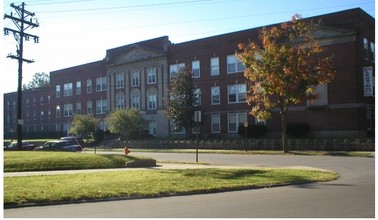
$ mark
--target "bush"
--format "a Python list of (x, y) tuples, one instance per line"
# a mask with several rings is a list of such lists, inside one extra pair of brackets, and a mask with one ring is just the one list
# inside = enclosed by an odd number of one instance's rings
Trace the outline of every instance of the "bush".
[(300, 138), (305, 137), (306, 133), (309, 132), (310, 128), (311, 127), (307, 124), (303, 123), (290, 123), (286, 125), (287, 136), (295, 138)]
[[(251, 125), (247, 127), (247, 137), (250, 138), (262, 138), (267, 132), (267, 127), (264, 125)], [(238, 133), (241, 137), (245, 137), (245, 129), (244, 125), (240, 125), (238, 129)]]

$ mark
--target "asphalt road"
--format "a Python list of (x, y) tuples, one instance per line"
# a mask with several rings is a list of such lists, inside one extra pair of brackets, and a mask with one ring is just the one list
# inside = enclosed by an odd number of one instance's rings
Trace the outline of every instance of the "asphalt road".
[[(343, 218), (350, 217), (375, 217), (375, 158), (367, 158), (336, 157), (324, 156), (295, 156), (239, 155), (205, 154), (199, 153), (199, 162), (205, 162), (214, 165), (228, 165), (248, 167), (298, 167), (305, 166), (332, 170), (340, 174), (339, 180), (322, 183), (317, 183), (249, 190), (199, 195), (162, 197), (164, 198), (141, 199), (61, 205), (4, 209), (4, 217), (24, 217), (28, 218), (39, 217), (47, 217), (51, 218), (62, 217), (153, 217), (157, 218), (162, 217), (248, 217), (300, 217), (304, 218), (311, 217), (339, 217)], [(132, 155), (140, 155), (152, 157), (160, 161), (172, 161), (195, 162), (195, 154), (144, 153), (132, 153)]]

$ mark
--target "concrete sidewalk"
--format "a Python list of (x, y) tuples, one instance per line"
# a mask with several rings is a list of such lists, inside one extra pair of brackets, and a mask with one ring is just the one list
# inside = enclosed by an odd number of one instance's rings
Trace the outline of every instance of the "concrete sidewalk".
[(52, 175), (70, 174), (91, 173), (105, 172), (124, 171), (148, 170), (153, 170), (174, 169), (207, 169), (211, 168), (230, 169), (250, 169), (273, 168), (293, 169), (318, 170), (322, 170), (326, 171), (326, 170), (318, 168), (313, 167), (301, 166), (277, 167), (255, 166), (251, 167), (233, 166), (216, 166), (212, 165), (192, 164), (168, 163), (158, 163), (156, 167), (134, 168), (122, 168), (100, 169), (95, 169), (73, 170), (66, 170), (44, 171), (38, 171), (16, 172), (5, 172), (3, 177), (10, 177), (29, 176)]

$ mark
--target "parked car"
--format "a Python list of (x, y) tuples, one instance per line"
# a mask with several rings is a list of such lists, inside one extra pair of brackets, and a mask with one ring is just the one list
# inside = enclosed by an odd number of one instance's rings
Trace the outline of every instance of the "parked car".
[[(20, 150), (33, 150), (35, 147), (35, 145), (31, 143), (27, 142), (22, 142), (22, 149)], [(11, 142), (8, 146), (4, 146), (4, 150), (19, 150), (17, 146), (17, 142)]]
[(82, 138), (77, 136), (67, 136), (65, 137), (61, 137), (60, 140), (70, 140), (74, 143), (80, 145), (83, 149), (85, 146), (85, 144)]
[(34, 150), (39, 151), (63, 151), (76, 152), (80, 152), (82, 151), (82, 147), (79, 145), (70, 140), (58, 140), (54, 141), (49, 141), (44, 144), (44, 145), (34, 148)]

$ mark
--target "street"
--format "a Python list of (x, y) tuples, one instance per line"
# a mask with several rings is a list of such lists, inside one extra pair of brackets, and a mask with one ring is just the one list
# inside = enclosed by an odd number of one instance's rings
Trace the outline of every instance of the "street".
[[(199, 162), (209, 163), (213, 165), (228, 165), (248, 167), (298, 167), (303, 166), (314, 167), (336, 171), (341, 176), (338, 180), (322, 183), (316, 183), (279, 187), (208, 194), (184, 196), (176, 196), (157, 198), (124, 200), (75, 204), (4, 209), (4, 217), (23, 217), (27, 218), (38, 217), (48, 217), (52, 218), (65, 217), (155, 217), (231, 217), (269, 217), (273, 218), (278, 217), (339, 217), (343, 218), (352, 217), (375, 217), (375, 158), (340, 157), (322, 156), (295, 156), (291, 155), (283, 156), (255, 155), (206, 154), (199, 154)], [(159, 161), (195, 162), (195, 154), (157, 153), (132, 153), (132, 155), (152, 157)]]

